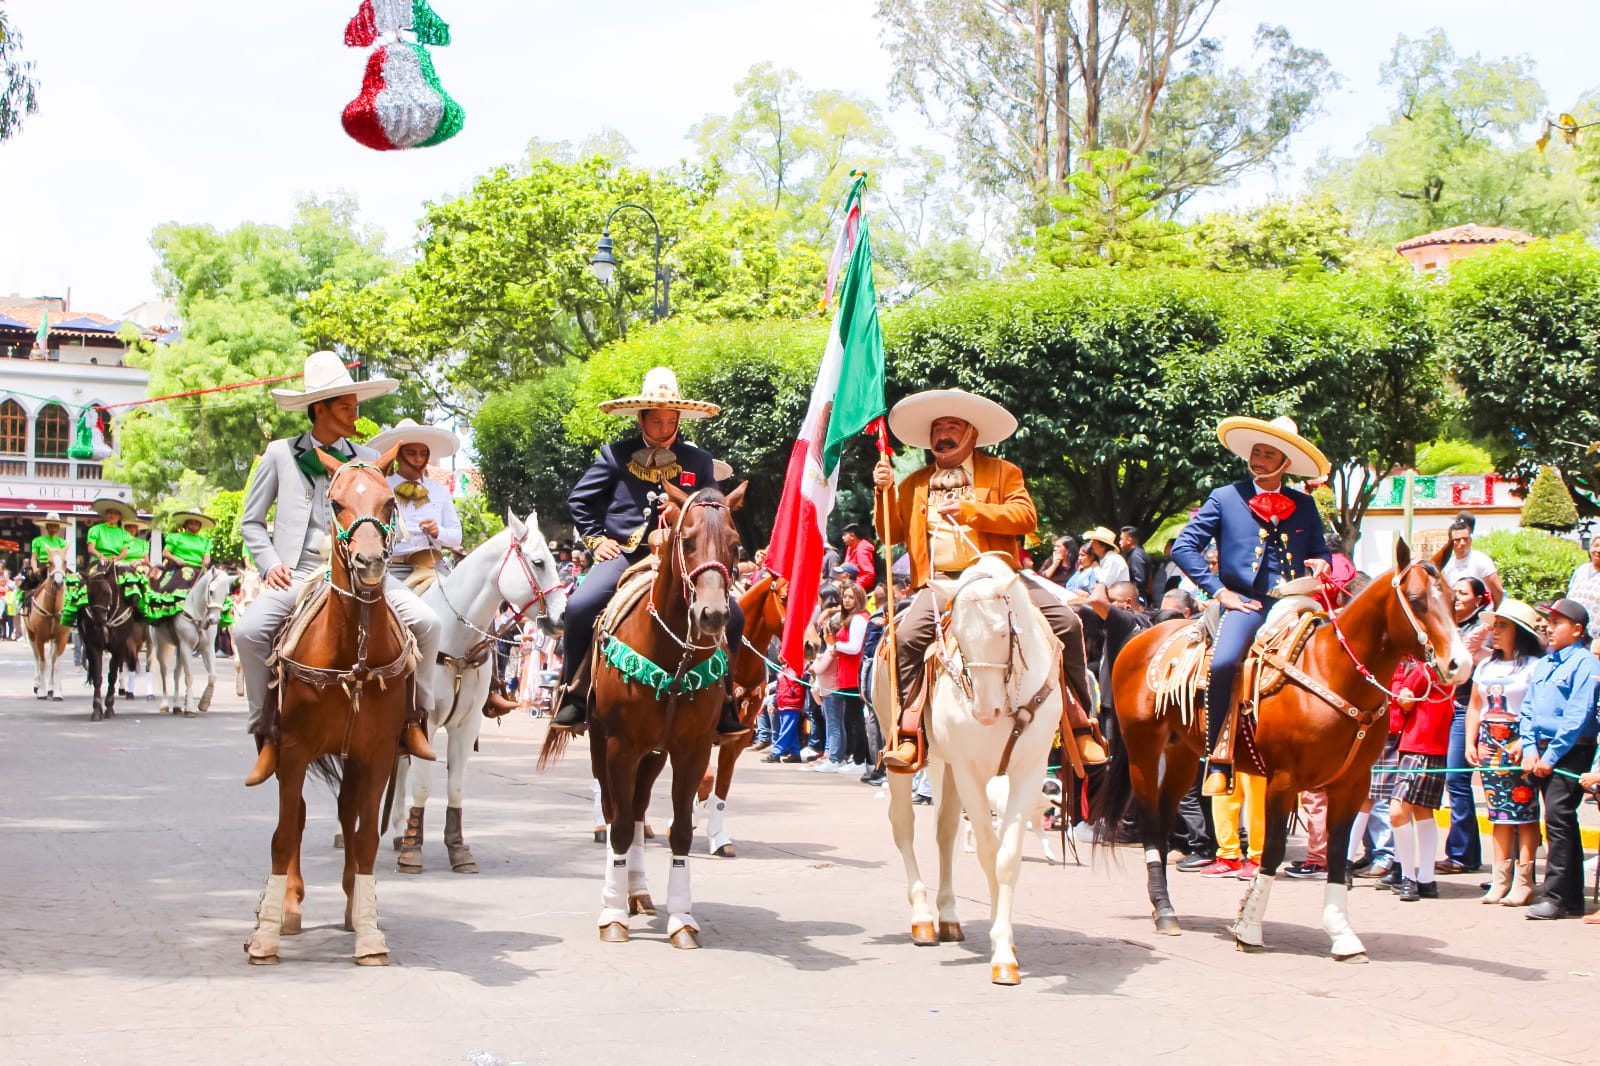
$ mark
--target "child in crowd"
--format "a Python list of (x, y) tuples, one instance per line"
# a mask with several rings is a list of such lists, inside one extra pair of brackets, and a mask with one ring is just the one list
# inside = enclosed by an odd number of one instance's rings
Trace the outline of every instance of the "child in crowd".
[(1443, 804), (1445, 788), (1444, 774), (1453, 710), (1453, 688), (1436, 682), (1428, 669), (1414, 658), (1403, 665), (1404, 673), (1395, 689), (1400, 720), (1399, 761), (1388, 815), (1395, 839), (1395, 854), (1402, 870), (1398, 898), (1407, 902), (1439, 897), (1434, 867), (1439, 835), (1435, 814)]

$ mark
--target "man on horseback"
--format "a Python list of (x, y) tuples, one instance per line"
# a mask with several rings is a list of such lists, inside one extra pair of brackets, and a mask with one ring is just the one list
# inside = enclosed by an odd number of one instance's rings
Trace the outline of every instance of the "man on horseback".
[[(1234, 687), (1239, 670), (1267, 614), (1266, 599), (1280, 583), (1329, 570), (1331, 555), (1324, 538), (1322, 519), (1310, 494), (1283, 487), (1286, 473), (1306, 480), (1326, 476), (1331, 467), (1319, 449), (1300, 435), (1293, 420), (1284, 416), (1270, 421), (1235, 416), (1222, 421), (1217, 432), (1222, 445), (1247, 461), (1251, 477), (1214, 490), (1173, 542), (1171, 556), (1184, 573), (1224, 609), (1216, 634), (1207, 690), (1208, 770), (1203, 789), (1205, 795), (1229, 795), (1232, 790), (1232, 763), (1214, 757), (1219, 735), (1238, 698)], [(1219, 568), (1213, 573), (1206, 562), (1206, 548), (1215, 542)]]
[[(563, 649), (562, 697), (553, 725), (579, 731), (587, 725), (589, 676), (585, 666), (592, 646), (596, 621), (616, 590), (624, 570), (650, 553), (649, 533), (656, 527), (659, 501), (668, 482), (689, 493), (716, 485), (715, 460), (711, 453), (679, 437), (680, 420), (714, 417), (721, 411), (717, 404), (681, 397), (675, 373), (668, 367), (655, 367), (645, 375), (641, 393), (600, 403), (600, 411), (611, 415), (637, 415), (639, 431), (604, 447), (569, 495), (569, 507), (577, 532), (593, 555), (594, 565), (567, 603)], [(735, 737), (747, 731), (729, 694), (718, 723), (718, 734)], [(743, 634), (743, 615), (732, 598), (725, 639), (731, 656), (737, 653)]]
[[(889, 542), (906, 544), (914, 599), (896, 619), (896, 651), (902, 715), (898, 733), (883, 756), (886, 766), (909, 771), (917, 766), (922, 712), (914, 700), (924, 656), (935, 635), (935, 596), (940, 611), (949, 603), (950, 593), (932, 583), (938, 578), (955, 579), (984, 552), (1004, 552), (1018, 566), (1018, 540), (1036, 530), (1038, 514), (1019, 467), (975, 449), (1005, 441), (1017, 429), (1017, 419), (996, 402), (957, 389), (925, 391), (901, 400), (889, 414), (889, 427), (904, 444), (933, 451), (934, 463), (910, 475), (897, 489), (897, 508), (885, 514), (882, 492), (895, 484), (892, 466), (885, 456), (874, 469), (874, 484), (881, 494), (876, 524)], [(1061, 644), (1069, 698), (1063, 701), (1073, 739), (1084, 764), (1103, 763), (1108, 757), (1085, 710), (1093, 705), (1080, 620), (1051, 584), (1031, 574), (1023, 574), (1032, 602), (1041, 610)]]
[(50, 565), (49, 556), (52, 550), (65, 551), (67, 546), (62, 534), (65, 525), (58, 512), (50, 511), (40, 523), (43, 532), (33, 538), (30, 551), (31, 565), (24, 570), (21, 583), (21, 613), (24, 618), (31, 612), (33, 591), (42, 583), (48, 574)]
[[(317, 451), (339, 460), (379, 460), (379, 452), (346, 439), (354, 432), (359, 401), (393, 392), (400, 383), (388, 377), (355, 382), (337, 353), (323, 351), (306, 357), (302, 391), (272, 390), (280, 409), (307, 412), (313, 426), (307, 433), (272, 441), (262, 456), (248, 490), (240, 522), (242, 540), (264, 583), (260, 593), (235, 625), (234, 635), (249, 705), (249, 731), (256, 736), (260, 754), (245, 783), (252, 786), (268, 779), (277, 769), (276, 721), (265, 713), (270, 679), (269, 660), (279, 633), (294, 611), (302, 581), (320, 576), (327, 567), (332, 515), (328, 496), (329, 478)], [(390, 608), (415, 637), (420, 663), (431, 664), (436, 656), (441, 627), (435, 613), (392, 575), (384, 587)], [(433, 670), (419, 669), (415, 673), (416, 703), (408, 709), (402, 747), (409, 755), (428, 760), (436, 759), (421, 724), (432, 699)], [(277, 507), (270, 528), (267, 516)]]
[(428, 464), (434, 459), (444, 459), (459, 450), (460, 442), (454, 433), (441, 427), (423, 426), (406, 417), (391, 429), (377, 434), (367, 444), (381, 453), (397, 447), (396, 472), (387, 479), (395, 495), (404, 533), (394, 543), (389, 572), (412, 588), (431, 571), (439, 578), (450, 571), (444, 549), (461, 549), (462, 528), (452, 497), (444, 486), (426, 476)]

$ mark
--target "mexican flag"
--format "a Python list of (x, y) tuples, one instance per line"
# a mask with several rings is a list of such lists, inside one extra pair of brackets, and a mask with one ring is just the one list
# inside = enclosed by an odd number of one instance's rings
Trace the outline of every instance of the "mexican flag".
[(846, 440), (872, 427), (886, 413), (884, 354), (878, 319), (869, 232), (862, 208), (866, 177), (858, 176), (847, 199), (844, 221), (829, 271), (824, 303), (831, 299), (838, 284), (838, 300), (830, 332), (804, 422), (792, 450), (766, 562), (767, 569), (788, 581), (787, 610), (782, 639), (783, 664), (797, 677), (804, 671), (804, 631), (814, 609), (820, 583), (827, 523), (834, 502), (840, 459)]

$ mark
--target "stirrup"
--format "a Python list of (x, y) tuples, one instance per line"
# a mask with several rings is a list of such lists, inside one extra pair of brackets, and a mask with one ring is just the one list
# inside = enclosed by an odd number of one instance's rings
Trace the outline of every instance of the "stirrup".
[(1227, 796), (1232, 795), (1234, 782), (1232, 767), (1227, 764), (1216, 763), (1208, 761), (1208, 769), (1202, 788), (1202, 796), (1208, 797)]
[(586, 701), (581, 701), (571, 698), (570, 688), (564, 686), (557, 694), (557, 708), (551, 720), (551, 728), (569, 731), (576, 735), (581, 735), (586, 731), (588, 720)]

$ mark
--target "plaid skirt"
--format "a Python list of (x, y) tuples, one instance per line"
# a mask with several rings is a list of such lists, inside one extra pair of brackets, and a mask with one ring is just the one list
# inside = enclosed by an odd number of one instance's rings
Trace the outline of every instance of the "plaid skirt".
[(1437, 771), (1447, 767), (1447, 756), (1407, 753), (1401, 755), (1391, 798), (1391, 802), (1403, 802), (1415, 807), (1436, 810), (1443, 806), (1446, 774), (1438, 773), (1407, 773), (1416, 770)]
[(1372, 768), (1367, 799), (1375, 804), (1389, 799), (1395, 784), (1394, 772), (1399, 760), (1398, 750), (1399, 734), (1390, 734), (1382, 754)]

